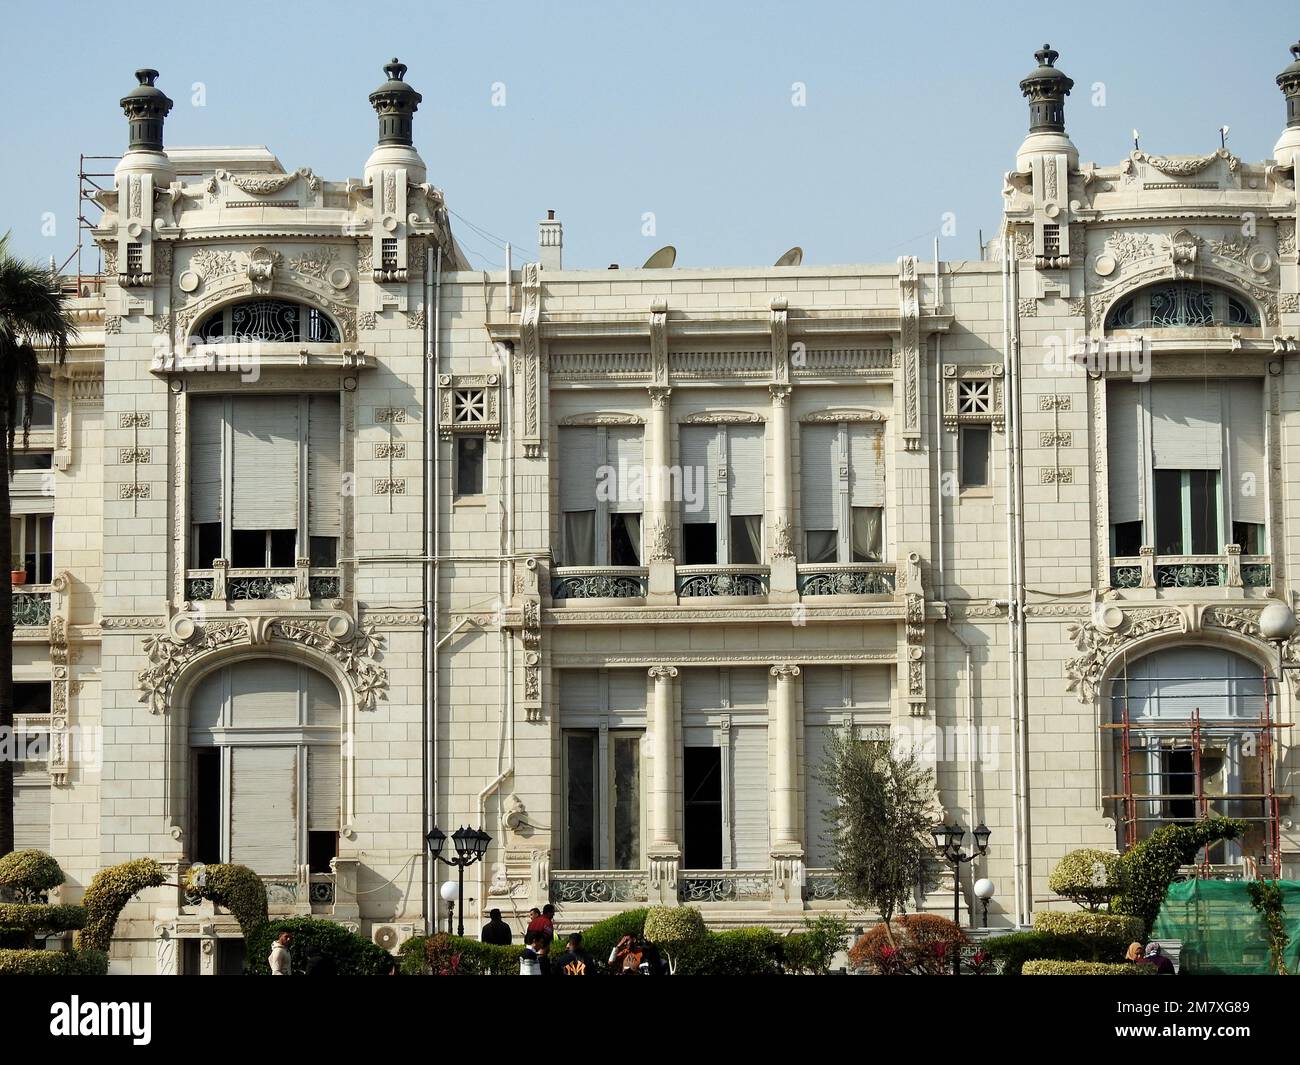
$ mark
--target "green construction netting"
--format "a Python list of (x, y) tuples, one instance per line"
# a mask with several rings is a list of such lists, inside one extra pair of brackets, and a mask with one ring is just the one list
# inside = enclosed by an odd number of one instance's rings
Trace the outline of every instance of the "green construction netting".
[[(1178, 939), (1182, 941), (1181, 972), (1194, 975), (1269, 975), (1271, 967), (1266, 931), (1261, 916), (1251, 905), (1245, 881), (1193, 880), (1171, 883), (1153, 929), (1152, 937), (1158, 939)], [(1278, 881), (1282, 892), (1284, 909), (1283, 919), (1290, 937), (1285, 953), (1285, 963), (1290, 973), (1300, 972), (1300, 881)]]

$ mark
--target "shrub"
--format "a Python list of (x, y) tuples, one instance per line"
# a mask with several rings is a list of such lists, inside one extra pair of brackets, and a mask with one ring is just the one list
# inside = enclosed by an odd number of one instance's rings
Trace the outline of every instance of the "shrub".
[(1039, 911), (1033, 916), (1034, 930), (1059, 935), (1076, 935), (1119, 942), (1124, 946), (1142, 936), (1141, 920), (1130, 915), (1090, 912)]
[[(98, 950), (64, 951), (41, 949), (41, 941), (48, 936), (80, 929), (85, 922), (86, 914), (82, 906), (18, 902), (0, 903), (0, 975), (104, 975), (107, 971), (107, 956)], [(41, 851), (23, 850), (0, 857), (0, 887), (6, 895), (28, 897), (49, 891), (64, 883), (64, 875), (56, 860)]]
[(1156, 968), (1151, 965), (1124, 963), (1108, 963), (1081, 961), (1030, 960), (1025, 962), (1022, 971), (1022, 975), (1156, 975)]
[(1285, 910), (1282, 892), (1278, 881), (1252, 881), (1247, 884), (1248, 894), (1252, 907), (1261, 915), (1268, 935), (1271, 965), (1276, 975), (1289, 975), (1284, 957), (1291, 938), (1285, 922)]
[(1117, 853), (1093, 849), (1080, 849), (1069, 852), (1058, 862), (1049, 879), (1049, 888), (1059, 896), (1069, 899), (1087, 910), (1096, 911), (1113, 896), (1115, 888), (1114, 882), (1115, 870), (1119, 857)]
[(260, 878), (247, 866), (232, 864), (193, 865), (187, 873), (186, 886), (189, 891), (230, 911), (238, 923), (251, 952), (252, 942), (269, 917), (265, 888)]
[(850, 933), (847, 921), (834, 917), (823, 915), (811, 921), (805, 919), (803, 931), (790, 935), (783, 940), (786, 972), (816, 975), (825, 975), (829, 972), (835, 956), (846, 944)]
[(884, 922), (878, 924), (859, 939), (849, 951), (849, 960), (853, 968), (880, 975), (941, 975), (951, 970), (953, 952), (968, 944), (968, 938), (958, 925), (946, 918), (932, 914), (904, 914), (893, 919), (888, 928)]
[(79, 929), (85, 924), (85, 912), (82, 906), (66, 905), (0, 903), (0, 927), (6, 934), (19, 935), (40, 939), (46, 936)]
[(294, 937), (290, 948), (292, 974), (304, 974), (311, 947), (319, 948), (322, 954), (333, 960), (336, 975), (379, 975), (391, 956), (384, 949), (333, 921), (320, 918), (296, 917), (265, 922), (250, 936), (246, 935), (246, 971), (252, 975), (270, 975), (268, 959), (273, 941), (283, 932), (288, 932)]
[(141, 858), (101, 870), (94, 876), (83, 897), (86, 918), (84, 927), (77, 938), (78, 947), (107, 952), (109, 948), (117, 920), (122, 910), (131, 898), (146, 888), (158, 886), (164, 882), (165, 875), (159, 863), (150, 858)]
[(645, 908), (638, 908), (621, 913), (596, 923), (583, 932), (583, 946), (601, 965), (605, 964), (612, 950), (625, 935), (630, 935), (638, 938), (644, 935), (646, 919), (649, 910)]
[(1246, 831), (1247, 825), (1241, 820), (1226, 818), (1208, 818), (1189, 825), (1172, 824), (1158, 828), (1145, 840), (1126, 851), (1118, 860), (1115, 879), (1118, 892), (1111, 905), (1112, 912), (1125, 913), (1141, 919), (1142, 939), (1148, 938), (1169, 886), (1181, 866), (1192, 862), (1202, 847), (1215, 841), (1235, 839)]
[(97, 976), (106, 975), (108, 967), (107, 954), (94, 950), (61, 951), (51, 950), (20, 950), (0, 949), (0, 976)]
[(1022, 965), (1029, 960), (1120, 962), (1131, 938), (1127, 936), (1117, 937), (1074, 934), (1062, 934), (1040, 931), (1027, 931), (989, 938), (984, 941), (983, 948), (999, 965), (1003, 975), (1022, 975)]
[(659, 947), (668, 958), (672, 971), (676, 972), (676, 958), (688, 945), (701, 939), (707, 931), (702, 915), (697, 908), (683, 906), (679, 907), (652, 907), (648, 910), (644, 926), (644, 937)]
[(62, 885), (65, 880), (64, 873), (54, 858), (36, 849), (18, 850), (0, 857), (0, 890), (10, 893), (18, 892), (43, 893)]
[(482, 943), (476, 940), (442, 934), (430, 937), (415, 936), (402, 943), (398, 951), (400, 971), (405, 975), (433, 975), (428, 944), (437, 938), (445, 941), (446, 949), (460, 956), (458, 975), (519, 975), (519, 961), (523, 945), (498, 946)]
[(780, 971), (779, 964), (783, 956), (782, 937), (768, 928), (739, 928), (717, 932), (708, 932), (678, 947), (674, 971), (678, 975), (714, 975), (733, 976), (778, 975)]

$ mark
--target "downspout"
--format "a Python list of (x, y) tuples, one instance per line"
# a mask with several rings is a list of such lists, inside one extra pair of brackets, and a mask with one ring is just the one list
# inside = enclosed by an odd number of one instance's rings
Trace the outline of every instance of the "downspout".
[[(425, 827), (430, 828), (437, 823), (438, 755), (438, 586), (439, 576), (436, 561), (440, 504), (438, 459), (439, 413), (435, 390), (440, 368), (440, 349), (439, 345), (442, 248), (440, 242), (435, 253), (432, 249), (425, 254), (433, 261), (432, 271), (426, 261), (426, 278), (432, 277), (431, 315), (426, 315), (427, 336), (425, 361), (424, 416), (425, 499), (424, 600), (427, 615), (425, 629), (425, 694), (427, 745), (427, 763), (425, 781)], [(426, 863), (424, 917), (426, 930), (435, 930), (436, 859), (424, 849)]]
[(1013, 378), (1011, 399), (1015, 422), (1016, 460), (1014, 486), (1016, 506), (1014, 543), (1016, 566), (1016, 587), (1015, 612), (1019, 669), (1013, 680), (1017, 688), (1019, 713), (1018, 750), (1020, 761), (1020, 821), (1022, 840), (1022, 881), (1024, 926), (1032, 924), (1032, 881), (1030, 807), (1029, 803), (1027, 645), (1025, 613), (1025, 543), (1023, 519), (1024, 503), (1024, 485), (1022, 451), (1024, 435), (1022, 425), (1021, 348), (1019, 306), (1019, 274), (1018, 262), (1012, 274), (1009, 307), (1012, 312), (1012, 366)]

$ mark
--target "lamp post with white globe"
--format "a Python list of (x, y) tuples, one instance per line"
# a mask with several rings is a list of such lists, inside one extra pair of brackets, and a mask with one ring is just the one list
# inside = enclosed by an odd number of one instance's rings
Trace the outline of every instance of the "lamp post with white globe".
[[(441, 898), (449, 904), (449, 933), (450, 929), (450, 912), (463, 897), (464, 868), (482, 859), (492, 838), (481, 829), (471, 829), (462, 825), (451, 837), (456, 853), (454, 858), (442, 858), (442, 852), (448, 837), (435, 825), (426, 836), (426, 842), (434, 858), (458, 869), (458, 882), (445, 882), (441, 889)], [(462, 902), (458, 908), (457, 935), (464, 936), (464, 908)], [(449, 895), (449, 887), (453, 893)]]
[(440, 888), (440, 896), (447, 905), (447, 934), (453, 934), (453, 920), (460, 893), (458, 883), (450, 880), (443, 883)]
[(982, 918), (981, 927), (987, 928), (988, 924), (987, 916), (989, 903), (995, 895), (995, 887), (992, 881), (986, 878), (981, 878), (974, 883), (973, 888), (974, 895), (982, 903)]
[(1286, 670), (1300, 669), (1300, 663), (1286, 663), (1285, 658), (1285, 645), (1296, 632), (1300, 622), (1291, 607), (1281, 602), (1273, 602), (1263, 608), (1259, 616), (1258, 624), (1260, 631), (1264, 638), (1275, 644), (1277, 649), (1279, 676)]

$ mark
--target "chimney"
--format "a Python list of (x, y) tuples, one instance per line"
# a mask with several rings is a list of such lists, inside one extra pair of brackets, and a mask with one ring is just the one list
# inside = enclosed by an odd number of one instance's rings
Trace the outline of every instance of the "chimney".
[(561, 222), (555, 219), (555, 210), (548, 210), (546, 219), (539, 223), (539, 259), (542, 270), (562, 271), (563, 228)]
[(1289, 48), (1294, 61), (1277, 76), (1276, 81), (1286, 98), (1287, 106), (1287, 125), (1274, 149), (1274, 157), (1280, 166), (1295, 166), (1300, 160), (1300, 41)]
[(159, 74), (157, 70), (145, 68), (134, 72), (138, 85), (120, 100), (120, 104), (129, 122), (129, 152), (162, 152), (164, 147), (163, 140), (163, 127), (165, 118), (174, 104), (155, 84)]

